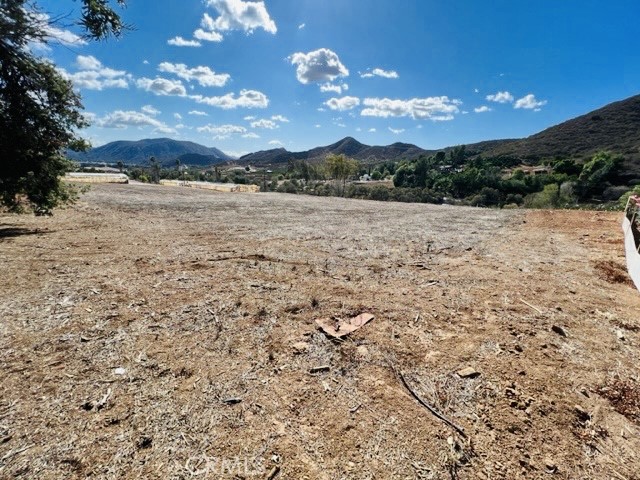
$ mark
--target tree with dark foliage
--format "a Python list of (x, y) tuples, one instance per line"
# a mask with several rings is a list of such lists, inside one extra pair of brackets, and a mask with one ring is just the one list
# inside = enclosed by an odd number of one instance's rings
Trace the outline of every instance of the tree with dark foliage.
[[(0, 203), (16, 211), (26, 204), (37, 214), (49, 214), (55, 206), (72, 201), (74, 192), (59, 179), (72, 165), (64, 156), (65, 150), (84, 150), (89, 145), (77, 135), (77, 131), (89, 125), (83, 116), (80, 95), (73, 90), (73, 85), (61, 75), (51, 62), (32, 53), (34, 44), (49, 44), (52, 40), (47, 16), (40, 13), (35, 3), (24, 0), (0, 0)], [(100, 40), (113, 36), (119, 37), (126, 28), (108, 0), (82, 0), (82, 10), (79, 21), (87, 39)], [(117, 4), (124, 6), (125, 0), (117, 0)]]

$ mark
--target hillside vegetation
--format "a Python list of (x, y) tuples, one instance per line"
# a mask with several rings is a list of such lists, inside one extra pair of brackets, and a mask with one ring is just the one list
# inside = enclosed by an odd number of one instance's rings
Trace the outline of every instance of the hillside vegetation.
[(627, 99), (609, 104), (601, 108), (544, 130), (527, 138), (502, 144), (485, 152), (486, 156), (499, 156), (512, 157), (531, 163), (539, 163), (545, 159), (566, 158), (586, 159), (599, 151), (607, 151), (624, 156), (622, 174), (627, 181), (640, 180), (640, 94)]

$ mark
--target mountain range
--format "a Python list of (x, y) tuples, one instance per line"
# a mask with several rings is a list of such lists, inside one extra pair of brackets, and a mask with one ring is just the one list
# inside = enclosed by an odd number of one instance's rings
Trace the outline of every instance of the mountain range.
[(183, 164), (203, 166), (223, 163), (234, 159), (217, 148), (203, 146), (193, 142), (185, 141), (179, 141), (168, 138), (158, 138), (156, 139), (145, 139), (137, 141), (115, 141), (82, 153), (76, 152), (68, 152), (69, 158), (78, 162), (95, 163), (116, 163), (120, 161), (128, 165), (139, 165), (148, 164), (152, 156), (163, 165), (174, 165), (177, 159)]
[[(484, 141), (465, 145), (467, 155), (476, 156), (481, 154), (488, 157), (510, 157), (518, 159), (525, 163), (535, 164), (549, 158), (566, 158), (585, 159), (599, 151), (604, 150), (623, 155), (625, 159), (624, 169), (628, 181), (640, 180), (640, 94), (626, 99), (615, 102), (593, 111), (544, 130), (527, 138)], [(69, 155), (75, 160), (83, 162), (100, 162), (115, 163), (122, 160), (125, 164), (146, 164), (153, 155), (159, 162), (170, 165), (178, 159), (184, 164), (204, 166), (214, 164), (231, 163), (261, 167), (282, 165), (294, 160), (321, 161), (329, 154), (343, 154), (366, 163), (415, 158), (421, 155), (431, 155), (440, 150), (426, 150), (412, 144), (396, 143), (386, 146), (371, 146), (363, 144), (350, 136), (335, 143), (300, 152), (290, 152), (283, 148), (254, 152), (235, 160), (218, 149), (206, 147), (192, 142), (178, 141), (167, 138), (141, 140), (136, 142), (126, 141), (113, 142), (91, 150), (86, 153)], [(453, 147), (442, 149), (446, 151)]]

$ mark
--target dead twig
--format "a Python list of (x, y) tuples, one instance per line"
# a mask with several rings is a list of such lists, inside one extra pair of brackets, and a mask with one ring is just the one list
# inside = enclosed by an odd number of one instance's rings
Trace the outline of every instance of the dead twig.
[(277, 476), (280, 471), (280, 467), (278, 466), (274, 466), (270, 471), (267, 477), (267, 480), (272, 480)]
[(6, 454), (0, 459), (0, 462), (4, 463), (7, 460), (14, 456), (34, 447), (35, 445), (36, 444), (32, 444), (21, 448), (15, 449), (10, 451)]
[(432, 413), (435, 417), (439, 419), (459, 433), (466, 440), (467, 436), (463, 428), (457, 425), (435, 409), (435, 408), (423, 400), (411, 387), (406, 380), (403, 374), (399, 370), (395, 370), (396, 374), (401, 381), (404, 386), (413, 397), (424, 407)]
[(524, 300), (525, 299), (520, 298), (519, 300), (524, 304), (528, 306), (536, 311), (541, 314), (544, 312), (539, 308), (531, 304)]

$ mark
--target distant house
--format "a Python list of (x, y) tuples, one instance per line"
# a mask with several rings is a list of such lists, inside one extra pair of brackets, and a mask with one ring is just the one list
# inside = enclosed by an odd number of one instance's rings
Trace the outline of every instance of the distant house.
[(532, 166), (526, 165), (521, 165), (516, 167), (504, 170), (504, 173), (509, 176), (512, 176), (516, 171), (520, 170), (526, 175), (533, 176), (538, 175), (549, 174), (553, 172), (553, 168), (551, 166), (543, 165)]

